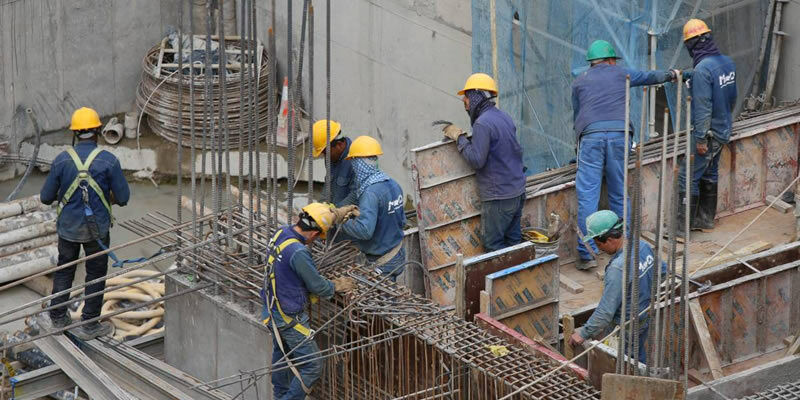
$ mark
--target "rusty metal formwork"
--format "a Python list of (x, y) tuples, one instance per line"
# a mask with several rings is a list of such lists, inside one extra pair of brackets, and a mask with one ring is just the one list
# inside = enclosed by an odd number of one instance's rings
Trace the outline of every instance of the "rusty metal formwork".
[[(413, 150), (413, 174), (418, 216), (420, 244), (423, 263), (430, 273), (432, 298), (440, 304), (449, 305), (454, 303), (455, 288), (453, 281), (455, 258), (458, 253), (470, 258), (483, 252), (480, 237), (480, 202), (473, 171), (460, 156), (454, 143), (450, 141), (433, 143)], [(721, 217), (763, 205), (767, 194), (778, 194), (797, 175), (800, 120), (800, 107), (794, 106), (734, 123), (731, 142), (723, 148), (720, 161), (717, 215)], [(544, 226), (551, 212), (559, 214), (564, 222), (574, 228), (577, 209), (574, 182), (575, 167), (571, 165), (529, 177), (522, 219), (522, 226)], [(642, 173), (642, 229), (654, 231), (657, 221), (658, 187), (661, 177), (659, 172), (660, 156), (660, 138), (645, 143)], [(559, 255), (563, 264), (574, 260), (577, 243), (573, 228), (565, 234)], [(671, 179), (671, 158), (667, 163), (665, 178)], [(667, 153), (672, 157), (671, 144)], [(664, 198), (670, 198), (670, 188)]]

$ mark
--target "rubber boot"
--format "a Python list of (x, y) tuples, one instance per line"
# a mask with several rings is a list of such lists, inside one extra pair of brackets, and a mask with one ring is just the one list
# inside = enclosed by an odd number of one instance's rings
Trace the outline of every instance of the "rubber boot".
[(699, 204), (692, 230), (698, 230), (706, 232), (712, 231), (714, 227), (714, 221), (716, 212), (717, 200), (717, 183), (704, 180), (699, 180)]
[[(683, 200), (679, 204), (678, 214), (677, 229), (676, 236), (685, 239), (685, 205), (686, 193), (679, 193), (679, 199)], [(695, 218), (697, 213), (699, 202), (699, 196), (692, 195), (689, 200), (690, 202), (690, 213), (689, 217), (690, 227), (693, 227), (695, 224)]]

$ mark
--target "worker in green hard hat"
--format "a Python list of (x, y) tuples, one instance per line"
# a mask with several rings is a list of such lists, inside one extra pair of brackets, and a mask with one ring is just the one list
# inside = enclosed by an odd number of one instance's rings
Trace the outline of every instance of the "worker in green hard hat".
[[(621, 307), (624, 257), (623, 250), (623, 219), (611, 210), (601, 210), (590, 215), (585, 221), (587, 232), (584, 241), (594, 240), (598, 248), (612, 257), (605, 270), (604, 285), (602, 296), (595, 310), (585, 325), (574, 333), (568, 340), (573, 346), (582, 344), (588, 338), (600, 338), (616, 324), (620, 323), (622, 312)], [(628, 271), (628, 287), (626, 304), (631, 305), (631, 298), (633, 278), (637, 276), (634, 271), (638, 269), (639, 285), (638, 309), (640, 313), (650, 305), (651, 286), (656, 283), (656, 272), (654, 268), (654, 255), (653, 250), (648, 243), (640, 239), (639, 246), (639, 258), (636, 264), (630, 263)], [(647, 312), (639, 320), (639, 349), (637, 357), (642, 362), (646, 362), (646, 346), (645, 342), (648, 335), (648, 329)], [(665, 277), (666, 263), (661, 262), (661, 278)], [(628, 320), (631, 310), (628, 306), (625, 314)], [(634, 264), (639, 267), (634, 269)]]
[[(626, 76), (630, 75), (630, 86), (638, 86), (660, 84), (675, 79), (679, 71), (641, 71), (617, 65), (618, 56), (613, 46), (605, 40), (597, 40), (590, 45), (585, 60), (591, 64), (590, 68), (578, 76), (572, 84), (572, 99), (574, 118), (574, 128), (578, 145), (576, 183), (576, 192), (578, 203), (578, 223), (581, 233), (587, 232), (583, 221), (597, 209), (604, 177), (607, 184), (609, 208), (618, 215), (622, 215), (624, 188), (623, 181), (624, 169), (625, 91)], [(596, 267), (597, 263), (592, 255), (598, 253), (592, 240), (585, 244), (579, 239), (578, 251), (579, 257), (576, 267), (583, 270)], [(632, 125), (629, 132), (633, 133)]]

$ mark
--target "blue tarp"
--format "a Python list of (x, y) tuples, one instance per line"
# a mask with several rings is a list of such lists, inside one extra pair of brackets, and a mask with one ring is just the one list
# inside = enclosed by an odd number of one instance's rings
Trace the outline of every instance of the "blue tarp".
[[(597, 39), (605, 39), (614, 45), (623, 64), (633, 68), (649, 69), (649, 30), (657, 35), (657, 69), (691, 68), (691, 61), (681, 41), (682, 25), (692, 17), (701, 18), (708, 23), (722, 52), (732, 57), (737, 65), (737, 82), (740, 104), (748, 92), (755, 68), (768, 1), (750, 0), (696, 0), (691, 2), (678, 0), (472, 0), (473, 37), (472, 52), (473, 71), (493, 74), (491, 7), (493, 3), (496, 11), (497, 77), (500, 92), (498, 105), (512, 116), (517, 125), (518, 134), (524, 150), (524, 161), (529, 174), (564, 165), (575, 156), (575, 136), (572, 123), (571, 84), (574, 78), (586, 68), (585, 53), (590, 43)], [(631, 120), (638, 131), (641, 117), (641, 91), (632, 89)], [(665, 85), (670, 106), (674, 107), (675, 85)], [(655, 113), (660, 120), (663, 111), (659, 110)]]

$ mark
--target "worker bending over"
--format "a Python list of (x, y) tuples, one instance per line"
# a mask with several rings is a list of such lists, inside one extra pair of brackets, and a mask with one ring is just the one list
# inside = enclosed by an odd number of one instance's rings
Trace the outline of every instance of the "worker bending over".
[[(624, 256), (623, 251), (623, 219), (612, 211), (602, 210), (594, 213), (586, 219), (587, 234), (585, 240), (594, 240), (598, 248), (612, 256), (605, 270), (604, 285), (602, 296), (595, 310), (585, 325), (574, 333), (570, 339), (570, 344), (574, 346), (583, 344), (584, 340), (592, 338), (600, 338), (606, 335), (615, 324), (619, 325), (621, 318), (621, 310)], [(638, 266), (637, 270), (639, 275), (639, 289), (638, 308), (640, 313), (650, 305), (651, 286), (656, 284), (656, 272), (654, 268), (654, 256), (652, 248), (644, 240), (639, 241), (639, 258), (635, 265), (632, 259), (628, 272), (627, 305), (626, 319), (630, 319), (630, 310), (634, 265)], [(639, 352), (637, 356), (640, 362), (646, 363), (646, 341), (649, 327), (647, 319), (647, 312), (639, 320)], [(666, 275), (666, 263), (661, 262), (662, 277)]]
[[(355, 287), (354, 281), (346, 276), (329, 281), (319, 274), (307, 245), (319, 238), (324, 238), (333, 224), (342, 222), (327, 204), (311, 203), (302, 209), (296, 224), (292, 226), (286, 225), (279, 228), (268, 244), (268, 263), (262, 295), (264, 303), (263, 322), (273, 329), (273, 353), (271, 378), (274, 398), (279, 400), (304, 399), (321, 375), (323, 364), (321, 359), (301, 359), (319, 353), (319, 348), (311, 336), (308, 314), (305, 309), (311, 293), (327, 300), (337, 292), (348, 291)], [(289, 352), (288, 362), (280, 360)], [(302, 363), (295, 364), (298, 358)]]
[(462, 129), (452, 124), (445, 126), (443, 130), (447, 137), (457, 142), (458, 150), (466, 161), (476, 172), (476, 179), (481, 201), (481, 224), (483, 247), (488, 252), (521, 243), (521, 230), (520, 223), (522, 208), (525, 198), (525, 173), (522, 158), (522, 149), (517, 137), (514, 122), (508, 114), (497, 108), (492, 100), (498, 94), (497, 85), (491, 77), (483, 73), (475, 73), (468, 78), (464, 87), (458, 94), (462, 96), (464, 107), (469, 116), (473, 131), (470, 139)]
[[(130, 191), (119, 162), (110, 152), (99, 149), (97, 145), (98, 130), (102, 125), (96, 110), (84, 107), (73, 112), (70, 128), (78, 142), (56, 157), (40, 193), (41, 202), (48, 205), (58, 200), (57, 232), (58, 236), (58, 266), (78, 260), (81, 246), (87, 257), (108, 248), (110, 241), (109, 230), (112, 224), (111, 204), (125, 206), (129, 200)], [(90, 340), (100, 336), (110, 335), (113, 331), (113, 325), (107, 321), (100, 323), (96, 321), (77, 327), (71, 332), (81, 340)], [(108, 265), (108, 255), (104, 254), (85, 261), (86, 282), (106, 276)], [(68, 289), (72, 286), (77, 264), (54, 272), (52, 294)], [(100, 316), (103, 302), (103, 295), (86, 299), (82, 312), (82, 320), (86, 321)], [(65, 306), (51, 310), (49, 314), (54, 328), (63, 328), (73, 323)], [(105, 290), (105, 281), (86, 286), (85, 296)], [(69, 293), (51, 299), (51, 305), (57, 305), (68, 301)]]
[[(352, 168), (352, 161), (347, 158), (350, 150), (351, 143), (351, 139), (343, 136), (340, 123), (330, 120), (330, 148), (331, 170), (327, 172), (330, 178), (331, 190), (331, 200), (336, 206), (340, 206), (354, 204), (356, 200), (354, 193), (354, 174)], [(319, 120), (313, 124), (313, 154), (314, 158), (319, 158), (325, 154), (328, 141), (328, 120)]]
[[(377, 167), (377, 156), (383, 154), (381, 146), (374, 138), (367, 136), (359, 136), (352, 143), (348, 157), (352, 162), (355, 179), (355, 197), (359, 214), (341, 225), (340, 237), (345, 240), (351, 240), (366, 256), (367, 260), (379, 273), (390, 276), (393, 282), (402, 271), (405, 260), (405, 251), (403, 247), (403, 231), (405, 220), (403, 191), (396, 182)], [(338, 217), (351, 211), (346, 207), (335, 209)]]
[[(691, 132), (693, 159), (690, 203), (690, 229), (695, 230), (713, 230), (717, 201), (718, 166), (722, 147), (730, 141), (733, 113), (737, 98), (735, 63), (719, 51), (711, 35), (711, 31), (705, 23), (698, 19), (691, 19), (683, 27), (684, 44), (693, 60), (694, 69), (685, 73), (689, 92), (692, 97), (691, 114), (692, 123)], [(680, 180), (680, 198), (686, 205), (685, 170), (685, 162), (681, 162)], [(685, 207), (680, 207), (679, 225), (683, 228), (685, 219)], [(678, 232), (685, 232), (681, 227)]]
[[(637, 86), (659, 84), (675, 79), (678, 71), (640, 71), (617, 65), (617, 56), (614, 48), (605, 40), (597, 40), (591, 44), (585, 59), (592, 66), (576, 78), (572, 85), (572, 100), (575, 132), (578, 145), (576, 183), (576, 191), (578, 203), (579, 257), (576, 268), (583, 270), (596, 267), (597, 263), (592, 256), (592, 252), (597, 253), (595, 244), (591, 241), (584, 243), (580, 238), (581, 234), (586, 232), (585, 219), (597, 210), (603, 179), (607, 182), (609, 208), (619, 216), (623, 213), (624, 184), (625, 122), (626, 75), (630, 75), (630, 86)], [(631, 136), (634, 130), (630, 124)]]

